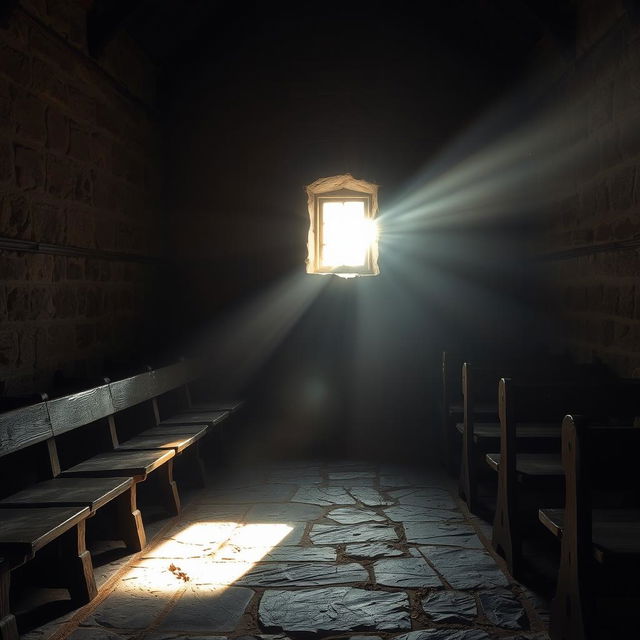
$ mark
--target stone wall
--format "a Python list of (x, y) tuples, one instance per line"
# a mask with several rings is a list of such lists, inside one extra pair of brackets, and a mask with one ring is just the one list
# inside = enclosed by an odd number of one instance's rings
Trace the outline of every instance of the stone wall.
[(635, 15), (627, 12), (625, 3), (584, 0), (578, 3), (576, 54), (571, 60), (562, 60), (555, 68), (556, 81), (551, 92), (560, 108), (567, 129), (570, 163), (560, 176), (564, 192), (551, 211), (551, 222), (544, 249), (552, 258), (545, 261), (548, 276), (565, 320), (566, 337), (572, 351), (583, 361), (599, 359), (623, 376), (637, 375), (640, 362), (640, 26)]
[[(68, 0), (24, 0), (0, 30), (0, 235), (5, 241), (0, 253), (0, 384), (7, 394), (46, 388), (56, 369), (69, 376), (86, 376), (99, 372), (104, 358), (125, 358), (143, 347), (150, 331), (142, 325), (145, 315), (149, 317), (163, 249), (163, 228), (157, 200), (159, 191), (158, 138), (154, 107), (155, 69), (123, 34), (116, 37), (97, 60), (87, 55), (86, 12), (91, 3)], [(25, 242), (23, 251), (7, 250), (7, 239)]]

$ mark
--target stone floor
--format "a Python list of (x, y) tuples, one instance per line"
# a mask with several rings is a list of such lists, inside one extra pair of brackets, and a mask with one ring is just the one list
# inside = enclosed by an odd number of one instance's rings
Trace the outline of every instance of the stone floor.
[[(420, 640), (482, 640), (492, 638), (546, 638), (543, 616), (525, 590), (509, 576), (486, 546), (486, 536), (476, 520), (468, 518), (450, 490), (449, 480), (439, 472), (347, 461), (336, 463), (299, 462), (269, 465), (213, 485), (191, 496), (180, 518), (165, 522), (147, 549), (110, 572), (97, 573), (102, 586), (98, 599), (59, 622), (49, 637), (77, 640), (161, 640), (255, 636), (270, 638), (323, 636)], [(44, 638), (40, 628), (27, 636)]]

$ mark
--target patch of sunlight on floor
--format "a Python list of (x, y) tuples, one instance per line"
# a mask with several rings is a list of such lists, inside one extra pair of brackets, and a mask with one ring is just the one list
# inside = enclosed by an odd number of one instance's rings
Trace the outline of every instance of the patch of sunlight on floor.
[(172, 591), (185, 584), (212, 585), (221, 588), (231, 586), (291, 533), (293, 527), (280, 523), (244, 524), (233, 522), (199, 522), (189, 524), (155, 544), (133, 565), (120, 581), (122, 588), (149, 591), (155, 593)]

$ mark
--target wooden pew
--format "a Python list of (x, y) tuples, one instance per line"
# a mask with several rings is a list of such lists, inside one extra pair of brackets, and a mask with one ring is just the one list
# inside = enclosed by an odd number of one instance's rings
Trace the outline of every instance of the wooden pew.
[[(175, 413), (162, 421), (160, 415), (160, 400), (174, 399), (174, 401), (164, 405), (174, 408), (180, 406), (174, 398), (182, 396), (184, 386), (189, 374), (184, 362), (180, 362), (173, 365), (154, 370), (150, 369), (140, 374), (121, 380), (113, 382), (109, 385), (116, 413), (115, 422), (121, 450), (172, 449), (176, 456), (188, 450), (192, 464), (184, 465), (194, 483), (203, 486), (206, 474), (200, 451), (200, 441), (230, 415), (225, 411), (210, 411), (194, 413)], [(165, 482), (173, 483), (173, 462), (166, 469), (170, 475)], [(178, 501), (177, 489), (174, 490), (174, 499)]]
[[(562, 462), (565, 474), (565, 501), (563, 509), (539, 509), (540, 522), (561, 541), (561, 559), (555, 598), (552, 605), (550, 631), (551, 640), (591, 640), (599, 636), (597, 629), (613, 621), (613, 616), (597, 619), (598, 597), (620, 598), (639, 593), (637, 577), (640, 566), (640, 513), (637, 489), (637, 456), (640, 449), (640, 429), (632, 427), (590, 427), (584, 418), (567, 414), (562, 423)], [(625, 637), (631, 628), (623, 620), (624, 629), (617, 629), (617, 637)], [(624, 497), (631, 498), (631, 507), (623, 506)]]
[[(490, 366), (475, 366), (468, 362), (462, 364), (462, 389), (465, 409), (462, 422), (455, 426), (461, 437), (461, 458), (459, 484), (459, 492), (472, 513), (479, 513), (481, 504), (477, 500), (478, 475), (484, 466), (485, 453), (498, 450), (500, 439), (500, 419), (490, 420), (480, 418), (474, 408), (478, 398), (497, 397), (499, 380), (504, 377), (516, 377), (520, 383), (555, 385), (585, 385), (608, 384), (611, 379), (610, 374), (598, 364), (576, 364), (563, 355), (543, 355), (539, 358), (515, 357)], [(564, 411), (558, 414), (541, 412), (538, 418), (526, 413), (519, 413), (516, 437), (535, 449), (547, 450), (552, 445), (559, 451), (559, 424)]]
[(122, 508), (130, 527), (126, 534), (129, 546), (142, 548), (145, 543), (141, 515), (136, 503), (136, 485), (146, 480), (149, 475), (155, 472), (159, 478), (165, 506), (169, 513), (176, 514), (181, 510), (176, 485), (172, 481), (171, 472), (175, 451), (171, 449), (129, 450), (121, 449), (115, 426), (115, 408), (112, 399), (110, 385), (105, 384), (86, 391), (53, 400), (47, 403), (58, 453), (62, 459), (62, 470), (60, 474), (63, 478), (103, 478), (128, 477), (132, 479), (132, 484)]
[[(464, 359), (450, 351), (442, 351), (441, 358), (441, 435), (440, 440), (442, 453), (447, 467), (452, 474), (457, 474), (459, 470), (458, 452), (460, 451), (456, 431), (457, 425), (463, 421), (464, 413), (464, 403), (463, 382), (461, 375)], [(482, 422), (497, 422), (498, 416), (498, 406), (494, 398), (476, 399), (473, 403), (473, 415)]]
[[(91, 502), (96, 502), (107, 495), (112, 499), (127, 490), (126, 479), (110, 480), (101, 487), (91, 487), (84, 490), (85, 500), (74, 499), (77, 488), (58, 478), (26, 488), (23, 483), (31, 479), (24, 468), (28, 464), (35, 466), (38, 461), (47, 460), (44, 476), (55, 477), (59, 471), (53, 433), (45, 402), (0, 414), (0, 491), (22, 487), (16, 494), (3, 495), (0, 501), (0, 640), (18, 640), (17, 624), (10, 608), (10, 584), (11, 572), (29, 561), (44, 547), (53, 543), (59, 543), (61, 563), (60, 572), (75, 604), (79, 606), (91, 600), (97, 594), (90, 554), (85, 547), (85, 521), (92, 514)], [(33, 504), (26, 501), (29, 494), (37, 497)], [(41, 497), (48, 492), (52, 500)]]
[[(511, 572), (518, 577), (522, 568), (522, 538), (527, 525), (535, 521), (539, 504), (526, 505), (524, 500), (541, 499), (538, 494), (543, 495), (549, 506), (561, 504), (564, 475), (561, 460), (561, 419), (572, 407), (579, 411), (588, 411), (605, 419), (610, 416), (631, 422), (640, 385), (622, 380), (617, 383), (590, 384), (516, 384), (510, 379), (503, 378), (499, 385), (500, 425), (500, 453), (486, 453), (486, 462), (498, 475), (497, 499), (493, 527), (492, 543), (497, 552), (504, 557)], [(526, 420), (538, 420), (539, 424), (529, 424)]]

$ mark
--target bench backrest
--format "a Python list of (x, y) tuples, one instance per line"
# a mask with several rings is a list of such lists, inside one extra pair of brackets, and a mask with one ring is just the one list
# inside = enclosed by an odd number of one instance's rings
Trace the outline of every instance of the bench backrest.
[(108, 417), (115, 412), (109, 385), (105, 384), (88, 390), (54, 399), (47, 402), (53, 433), (57, 436), (75, 429)]
[(53, 433), (46, 402), (41, 402), (29, 406), (0, 414), (0, 457), (7, 455), (52, 438)]

